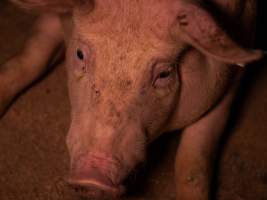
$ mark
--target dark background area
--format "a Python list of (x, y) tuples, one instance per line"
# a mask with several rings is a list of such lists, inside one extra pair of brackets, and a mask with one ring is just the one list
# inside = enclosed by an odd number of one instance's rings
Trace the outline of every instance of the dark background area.
[(258, 47), (267, 51), (267, 10), (267, 1), (265, 0), (259, 0), (258, 6), (259, 12), (258, 12), (259, 14), (257, 28), (258, 26), (257, 37), (257, 47)]
[[(64, 180), (68, 171), (69, 159), (65, 143), (65, 138), (69, 123), (69, 102), (68, 102), (64, 64), (61, 64), (50, 74), (37, 84), (33, 85), (29, 90), (21, 95), (10, 109), (4, 118), (0, 120), (0, 200), (75, 200), (79, 199), (67, 186)], [(225, 134), (220, 151), (221, 155), (218, 154), (216, 176), (214, 182), (214, 189), (219, 200), (267, 200), (267, 65), (265, 60), (255, 65), (249, 66), (245, 77), (243, 86), (233, 107), (233, 114)], [(162, 200), (175, 200), (174, 173), (174, 158), (179, 140), (179, 134), (172, 133), (162, 136), (149, 150), (148, 159), (140, 174), (130, 178), (129, 182), (130, 188), (125, 200), (143, 200), (147, 199)], [(34, 17), (24, 13), (4, 1), (0, 1), (0, 64), (19, 50), (30, 31)], [(258, 28), (257, 47), (267, 50), (267, 31), (262, 28), (267, 27), (266, 12), (259, 12), (260, 18), (258, 22)], [(267, 8), (266, 0), (259, 0), (259, 9), (262, 11)]]

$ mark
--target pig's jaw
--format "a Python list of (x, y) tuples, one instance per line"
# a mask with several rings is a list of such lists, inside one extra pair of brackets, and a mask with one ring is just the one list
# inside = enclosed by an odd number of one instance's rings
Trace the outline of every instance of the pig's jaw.
[(124, 192), (124, 187), (122, 184), (123, 181), (129, 173), (129, 169), (122, 165), (119, 161), (115, 159), (102, 154), (97, 153), (89, 153), (81, 155), (72, 161), (70, 173), (69, 183), (80, 195), (88, 197), (97, 199), (110, 198), (115, 198), (121, 196)]

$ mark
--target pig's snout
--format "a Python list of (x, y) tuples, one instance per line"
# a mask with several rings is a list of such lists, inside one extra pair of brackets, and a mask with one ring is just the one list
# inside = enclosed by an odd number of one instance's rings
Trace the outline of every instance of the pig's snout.
[(120, 165), (119, 162), (113, 159), (91, 155), (85, 155), (87, 156), (82, 156), (78, 159), (72, 163), (70, 174), (70, 178), (67, 180), (70, 185), (79, 195), (95, 199), (105, 199), (116, 198), (120, 196), (124, 193), (124, 186), (122, 186), (123, 174), (124, 174), (123, 169)]

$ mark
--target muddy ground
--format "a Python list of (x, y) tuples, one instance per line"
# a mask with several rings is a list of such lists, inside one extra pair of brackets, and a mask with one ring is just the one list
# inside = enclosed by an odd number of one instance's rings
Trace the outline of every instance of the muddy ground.
[[(68, 102), (64, 64), (61, 64), (51, 73), (33, 85), (16, 100), (4, 118), (0, 120), (0, 200), (80, 200), (73, 191), (68, 188), (63, 180), (67, 175), (69, 160), (65, 143), (65, 137), (68, 129), (69, 119), (69, 102)], [(260, 64), (258, 67), (251, 65), (245, 83), (244, 88), (235, 104), (231, 122), (228, 127), (217, 158), (216, 177), (213, 184), (216, 195), (220, 200), (267, 200), (267, 67)], [(161, 138), (150, 149), (146, 166), (140, 174), (130, 180), (130, 188), (125, 200), (143, 200), (147, 199), (162, 200), (175, 200), (175, 190), (173, 177), (174, 171), (174, 157), (180, 136), (176, 133), (170, 133)], [(34, 17), (26, 14), (1, 0), (0, 5), (0, 63), (18, 51), (28, 33)]]

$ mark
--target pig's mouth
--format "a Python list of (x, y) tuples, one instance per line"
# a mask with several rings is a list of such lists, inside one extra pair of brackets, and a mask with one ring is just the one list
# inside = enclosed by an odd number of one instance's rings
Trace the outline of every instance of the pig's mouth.
[(71, 181), (68, 181), (71, 186), (78, 195), (92, 199), (92, 198), (97, 199), (104, 199), (117, 198), (121, 196), (124, 192), (125, 191), (124, 186), (120, 185), (120, 186), (111, 185), (107, 185), (99, 182), (96, 180), (83, 180), (75, 181), (69, 180)]
[(72, 162), (71, 170), (70, 173), (70, 177), (67, 181), (71, 187), (76, 192), (80, 195), (84, 197), (88, 197), (91, 199), (108, 199), (120, 197), (124, 192), (125, 188), (122, 184), (124, 180), (128, 173), (128, 170), (123, 167), (118, 161), (114, 159), (108, 158), (106, 156), (93, 154), (86, 154), (88, 155), (83, 155), (78, 158)]

